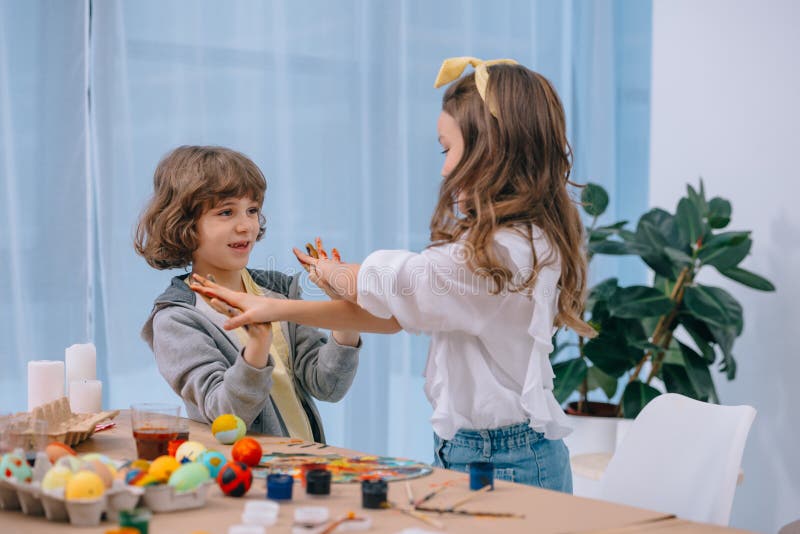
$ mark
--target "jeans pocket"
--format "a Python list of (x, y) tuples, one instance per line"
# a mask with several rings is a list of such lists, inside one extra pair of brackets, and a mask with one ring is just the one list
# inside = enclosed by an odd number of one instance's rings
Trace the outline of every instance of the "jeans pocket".
[(446, 449), (450, 444), (450, 442), (439, 437), (435, 435), (435, 439), (434, 441), (435, 445), (434, 456), (434, 466), (446, 469), (448, 469), (449, 465), (447, 459), (447, 454)]

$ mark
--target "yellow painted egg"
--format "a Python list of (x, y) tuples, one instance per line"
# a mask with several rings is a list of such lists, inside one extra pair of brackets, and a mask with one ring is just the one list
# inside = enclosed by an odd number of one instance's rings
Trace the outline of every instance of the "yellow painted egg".
[(166, 483), (174, 472), (180, 467), (180, 462), (174, 458), (168, 455), (164, 455), (157, 458), (152, 462), (147, 473), (161, 482)]
[(232, 414), (222, 414), (213, 421), (211, 430), (215, 438), (222, 444), (232, 444), (246, 434), (246, 427), (243, 420), (237, 416)]
[(150, 461), (143, 459), (137, 459), (130, 463), (129, 467), (132, 469), (137, 469), (146, 472), (149, 470), (150, 465)]
[(205, 481), (210, 479), (210, 474), (206, 466), (201, 463), (192, 462), (183, 465), (173, 473), (168, 482), (169, 485), (174, 487), (178, 491), (189, 491), (196, 488)]
[(179, 446), (175, 453), (175, 459), (181, 464), (195, 461), (208, 449), (202, 444), (195, 441), (186, 441)]
[(101, 498), (105, 491), (105, 487), (102, 479), (96, 473), (89, 471), (80, 471), (76, 473), (67, 481), (65, 489), (65, 498), (68, 500), (89, 500)]
[(42, 489), (47, 490), (53, 490), (65, 487), (70, 478), (72, 478), (73, 474), (72, 470), (64, 466), (52, 466), (47, 472), (42, 480), (41, 485)]

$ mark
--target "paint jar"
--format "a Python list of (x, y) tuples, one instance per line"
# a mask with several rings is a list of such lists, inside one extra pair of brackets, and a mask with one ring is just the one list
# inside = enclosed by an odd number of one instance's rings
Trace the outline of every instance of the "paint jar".
[(492, 462), (474, 462), (469, 464), (470, 486), (470, 490), (477, 491), (488, 485), (494, 490), (494, 466)]

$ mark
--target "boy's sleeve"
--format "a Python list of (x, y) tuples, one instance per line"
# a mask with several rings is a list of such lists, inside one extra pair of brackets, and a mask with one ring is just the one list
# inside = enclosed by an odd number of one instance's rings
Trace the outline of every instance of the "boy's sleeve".
[(260, 413), (268, 400), (271, 388), (274, 363), (271, 356), (266, 367), (262, 369), (255, 368), (245, 361), (240, 352), (232, 366), (221, 352), (214, 340), (185, 310), (179, 307), (169, 307), (158, 312), (153, 319), (153, 349), (159, 370), (170, 386), (182, 398), (196, 406), (209, 424), (218, 416), (225, 413), (232, 413), (242, 418), (248, 428)]

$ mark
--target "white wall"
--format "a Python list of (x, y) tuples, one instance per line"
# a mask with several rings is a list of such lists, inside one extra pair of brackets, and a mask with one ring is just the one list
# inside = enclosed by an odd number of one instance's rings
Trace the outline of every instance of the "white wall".
[(752, 404), (759, 411), (745, 449), (744, 482), (737, 492), (730, 525), (765, 532), (775, 532), (783, 525), (800, 517), (800, 393), (795, 385), (800, 373), (799, 311), (800, 307), (800, 176), (800, 58), (800, 2), (795, 0), (654, 0), (650, 204), (673, 210), (678, 197), (685, 192), (685, 183), (703, 177), (708, 194), (728, 198), (733, 206), (732, 228), (753, 230), (754, 247), (742, 266), (768, 277), (777, 287), (777, 293), (759, 293), (708, 272), (703, 281), (724, 287), (740, 300), (745, 310), (745, 331), (734, 347), (739, 367), (736, 380), (730, 383), (719, 373), (715, 379), (723, 404)]

